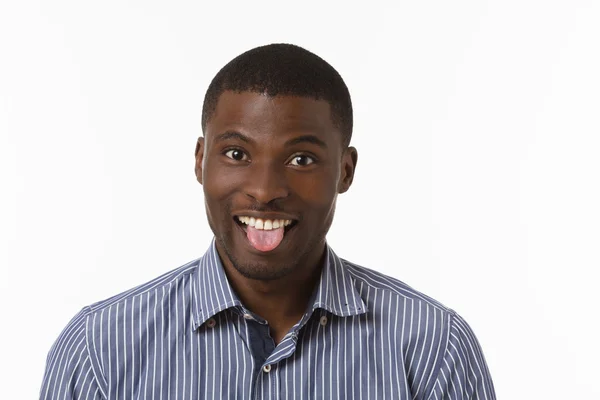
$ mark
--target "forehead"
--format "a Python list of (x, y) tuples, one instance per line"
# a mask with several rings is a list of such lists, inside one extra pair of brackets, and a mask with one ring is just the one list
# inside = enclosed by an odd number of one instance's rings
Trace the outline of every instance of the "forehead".
[(269, 96), (261, 93), (225, 91), (219, 98), (214, 114), (206, 124), (206, 135), (218, 134), (228, 130), (243, 131), (244, 134), (255, 136), (274, 135), (283, 135), (297, 133), (311, 133), (328, 140), (341, 137), (340, 133), (332, 122), (330, 105), (327, 101), (295, 96)]

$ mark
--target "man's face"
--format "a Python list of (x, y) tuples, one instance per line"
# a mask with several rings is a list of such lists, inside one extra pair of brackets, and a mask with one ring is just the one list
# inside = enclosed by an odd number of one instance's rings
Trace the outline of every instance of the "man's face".
[(208, 220), (217, 240), (217, 247), (222, 258), (226, 257), (241, 274), (251, 279), (270, 280), (283, 277), (320, 258), (324, 249), (326, 234), (332, 222), (338, 193), (345, 192), (351, 184), (357, 157), (355, 148), (343, 148), (341, 134), (332, 122), (329, 102), (304, 97), (282, 96), (269, 97), (263, 94), (251, 92), (238, 93), (227, 91), (220, 96), (215, 112), (205, 127), (205, 137), (199, 139), (196, 149), (196, 177), (203, 186)]

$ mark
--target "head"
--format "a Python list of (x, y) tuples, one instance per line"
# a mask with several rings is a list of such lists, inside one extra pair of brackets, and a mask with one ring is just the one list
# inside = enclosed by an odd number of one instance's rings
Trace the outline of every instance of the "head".
[(247, 278), (263, 280), (271, 280), (297, 273), (303, 268), (318, 263), (325, 247), (325, 238), (333, 220), (337, 195), (348, 190), (352, 182), (357, 160), (357, 151), (349, 145), (352, 132), (352, 105), (347, 87), (335, 69), (320, 57), (300, 47), (286, 44), (272, 44), (247, 51), (224, 66), (213, 79), (205, 96), (202, 114), (203, 136), (197, 141), (195, 173), (204, 190), (207, 218), (214, 234), (221, 259)]

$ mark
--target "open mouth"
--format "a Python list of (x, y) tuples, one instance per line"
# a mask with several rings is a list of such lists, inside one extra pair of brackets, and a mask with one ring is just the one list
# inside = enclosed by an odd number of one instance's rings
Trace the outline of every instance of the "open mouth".
[(283, 242), (284, 238), (296, 225), (297, 221), (293, 219), (271, 219), (239, 215), (233, 218), (242, 231), (249, 243), (254, 249), (264, 253), (273, 251)]
[(285, 234), (291, 229), (296, 226), (298, 221), (293, 219), (268, 219), (258, 218), (247, 216), (235, 216), (234, 221), (246, 232), (248, 231), (248, 227), (251, 227), (257, 230), (269, 231), (279, 229), (283, 227)]

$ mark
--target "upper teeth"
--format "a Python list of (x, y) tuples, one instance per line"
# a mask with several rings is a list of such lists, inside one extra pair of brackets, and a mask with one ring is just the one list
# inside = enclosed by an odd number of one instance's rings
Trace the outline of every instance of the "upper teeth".
[(281, 219), (276, 219), (274, 220), (257, 218), (246, 216), (237, 216), (238, 220), (243, 223), (255, 228), (255, 229), (266, 230), (278, 229), (278, 228), (287, 226), (291, 224), (293, 220)]

